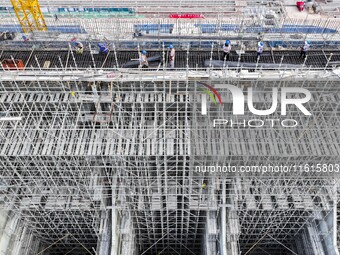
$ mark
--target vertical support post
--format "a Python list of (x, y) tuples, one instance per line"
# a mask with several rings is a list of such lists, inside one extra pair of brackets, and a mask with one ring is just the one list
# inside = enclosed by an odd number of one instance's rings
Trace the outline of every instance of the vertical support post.
[(35, 60), (38, 66), (40, 71), (41, 71), (41, 67), (39, 62), (36, 56), (35, 55)]
[(213, 52), (214, 42), (212, 42), (211, 49), (210, 63), (209, 65), (210, 69), (212, 66), (212, 62)]
[(279, 70), (281, 70), (282, 63), (283, 63), (284, 56), (283, 54), (280, 60)]
[(189, 68), (189, 56), (190, 44), (189, 42), (187, 52), (186, 65), (187, 71)]
[(227, 241), (226, 230), (227, 232), (226, 225), (226, 185), (226, 181), (224, 178), (222, 181), (222, 204), (221, 211), (222, 209), (221, 216), (221, 241), (220, 239), (221, 245), (221, 250), (223, 255), (227, 255)]
[(333, 55), (333, 53), (331, 53), (329, 59), (328, 57), (327, 62), (325, 66), (324, 71), (326, 70), (329, 64), (329, 62), (330, 62)]
[(334, 185), (333, 192), (334, 196), (333, 205), (333, 234), (332, 239), (333, 237), (333, 243), (334, 247), (335, 255), (339, 255), (339, 251), (337, 245), (337, 212), (338, 192), (338, 184), (339, 186), (337, 179), (335, 182), (334, 180)]
[(203, 115), (207, 115), (207, 96), (206, 94), (202, 94), (201, 97), (201, 114)]
[(96, 65), (93, 54), (91, 47), (91, 44), (89, 44), (90, 53), (93, 64), (93, 68), (96, 69)]
[(116, 200), (116, 195), (117, 179), (117, 172), (113, 177), (111, 189), (112, 199), (112, 206), (111, 213), (112, 218), (111, 237), (111, 244), (112, 242), (111, 249), (111, 255), (116, 255), (118, 250), (118, 246), (117, 244), (118, 240), (116, 240), (116, 229), (117, 225), (116, 214), (116, 206), (115, 208)]

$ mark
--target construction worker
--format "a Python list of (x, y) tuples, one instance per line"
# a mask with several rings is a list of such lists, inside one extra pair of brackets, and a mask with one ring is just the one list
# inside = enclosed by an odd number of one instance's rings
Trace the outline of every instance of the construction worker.
[(83, 44), (80, 42), (76, 41), (75, 43), (76, 51), (77, 54), (83, 54), (84, 48)]
[(98, 43), (99, 50), (99, 54), (108, 54), (109, 50), (107, 44), (105, 43)]
[(133, 35), (133, 38), (143, 36), (142, 31), (137, 29), (136, 29)]
[(299, 58), (300, 60), (303, 56), (303, 59), (306, 58), (306, 54), (308, 51), (310, 47), (310, 43), (309, 41), (305, 41), (304, 45), (301, 47), (301, 49)]
[(139, 59), (140, 63), (140, 66), (138, 67), (143, 68), (148, 68), (149, 65), (148, 64), (147, 55), (146, 57), (147, 53), (144, 49), (139, 55), (140, 55)]
[(170, 64), (170, 68), (173, 69), (174, 69), (175, 57), (175, 50), (173, 46), (174, 45), (170, 45), (169, 47), (170, 51), (170, 57), (169, 55)]
[(201, 200), (204, 201), (206, 200), (207, 189), (207, 185), (206, 181), (203, 181), (201, 188), (202, 188), (202, 196)]
[(261, 40), (260, 42), (258, 42), (257, 57), (258, 59), (259, 57), (263, 52), (264, 44)]
[(29, 41), (29, 39), (26, 35), (22, 35), (22, 38), (24, 41), (25, 42)]
[(224, 55), (223, 54), (223, 59), (226, 59), (226, 61), (229, 61), (229, 58), (231, 50), (231, 44), (229, 40), (226, 40), (226, 41), (223, 47), (223, 51)]

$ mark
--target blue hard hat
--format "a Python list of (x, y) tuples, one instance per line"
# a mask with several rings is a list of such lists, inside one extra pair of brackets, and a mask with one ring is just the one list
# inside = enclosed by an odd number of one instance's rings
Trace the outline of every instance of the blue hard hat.
[(305, 41), (305, 45), (306, 44), (310, 45), (310, 41)]
[(146, 55), (147, 53), (144, 49), (142, 52), (143, 55)]
[(264, 43), (262, 41), (258, 43), (258, 47), (259, 46), (263, 47), (264, 45)]
[(171, 49), (173, 49), (174, 48), (172, 44), (168, 47)]
[(76, 40), (75, 45), (79, 45), (79, 41), (78, 43)]
[(230, 43), (230, 41), (229, 40), (225, 40), (227, 41), (224, 43), (229, 45)]

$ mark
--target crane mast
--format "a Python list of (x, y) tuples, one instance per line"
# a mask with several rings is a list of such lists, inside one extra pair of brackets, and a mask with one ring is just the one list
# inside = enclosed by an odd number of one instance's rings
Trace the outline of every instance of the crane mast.
[(17, 17), (19, 21), (23, 31), (25, 33), (33, 31), (46, 31), (48, 30), (46, 24), (43, 14), (42, 14), (40, 6), (38, 0), (11, 0), (11, 2)]

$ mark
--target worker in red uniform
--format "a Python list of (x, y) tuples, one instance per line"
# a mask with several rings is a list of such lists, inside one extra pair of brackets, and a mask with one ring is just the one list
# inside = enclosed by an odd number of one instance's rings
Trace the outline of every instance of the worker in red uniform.
[(170, 45), (169, 47), (170, 51), (170, 58), (169, 56), (170, 64), (170, 68), (173, 69), (174, 69), (175, 61), (175, 53), (176, 55), (175, 50), (173, 46), (174, 45)]
[(304, 10), (305, 4), (305, 2), (301, 1), (297, 1), (296, 3), (297, 7), (300, 12)]

